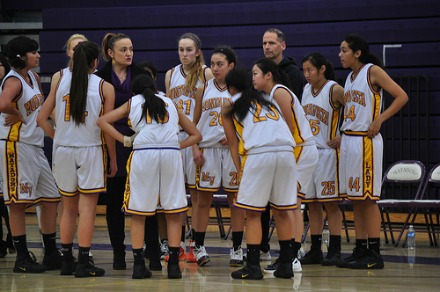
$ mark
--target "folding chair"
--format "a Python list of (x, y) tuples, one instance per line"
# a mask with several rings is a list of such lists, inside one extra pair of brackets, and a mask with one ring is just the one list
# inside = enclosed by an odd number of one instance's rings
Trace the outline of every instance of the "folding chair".
[[(420, 209), (424, 210), (423, 211), (428, 234), (431, 246), (436, 246), (438, 245), (435, 232), (435, 227), (433, 215), (435, 213), (437, 216), (437, 224), (439, 221), (440, 199), (440, 193), (439, 195), (440, 187), (440, 164), (436, 164), (430, 171), (425, 181), (421, 195), (421, 197), (414, 201), (413, 217), (411, 223), (413, 223)], [(435, 189), (431, 188), (434, 184)]]
[[(393, 163), (385, 172), (382, 182), (382, 190), (381, 199), (377, 203), (381, 211), (382, 226), (386, 243), (389, 243), (387, 233), (387, 225), (388, 227), (392, 243), (398, 246), (405, 230), (414, 211), (414, 201), (420, 198), (422, 194), (425, 175), (425, 166), (420, 161), (414, 160), (404, 160)], [(399, 234), (397, 241), (395, 241), (391, 222), (389, 212), (390, 209), (403, 209), (408, 210), (407, 215)], [(394, 184), (392, 189), (388, 188), (390, 184)]]

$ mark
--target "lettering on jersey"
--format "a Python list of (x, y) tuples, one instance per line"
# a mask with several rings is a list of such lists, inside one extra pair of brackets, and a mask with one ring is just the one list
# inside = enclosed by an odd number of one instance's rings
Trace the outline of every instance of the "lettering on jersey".
[(202, 181), (207, 182), (212, 186), (214, 184), (215, 176), (210, 176), (210, 173), (208, 172), (202, 172), (201, 179)]
[(206, 111), (215, 108), (220, 108), (224, 105), (223, 104), (224, 99), (225, 101), (230, 100), (230, 98), (216, 97), (215, 98), (211, 98), (207, 100), (204, 101), (202, 105), (202, 111)]
[(181, 85), (170, 89), (169, 95), (168, 96), (169, 98), (174, 99), (183, 95), (195, 99), (197, 90), (195, 87), (191, 89), (189, 89), (187, 85)]
[(20, 193), (23, 194), (28, 194), (30, 198), (32, 194), (32, 187), (31, 185), (30, 187), (28, 183), (20, 183)]
[(320, 121), (326, 125), (328, 126), (329, 118), (329, 112), (326, 110), (317, 105), (313, 104), (307, 104), (303, 107), (306, 115), (314, 116)]
[(372, 170), (371, 166), (369, 162), (365, 162), (365, 172), (364, 176), (365, 176), (364, 182), (365, 180), (365, 185), (369, 188), (372, 182)]
[(344, 99), (346, 103), (351, 102), (357, 103), (363, 106), (366, 106), (365, 98), (365, 94), (362, 92), (355, 90), (351, 90), (344, 93)]
[(9, 192), (11, 193), (15, 193), (16, 191), (17, 180), (16, 163), (16, 153), (12, 153), (8, 152), (7, 154), (8, 160), (8, 177), (9, 183), (8, 181)]
[(43, 104), (44, 100), (43, 95), (39, 94), (35, 95), (29, 100), (29, 101), (24, 104), (24, 108), (26, 109), (26, 115), (29, 116)]

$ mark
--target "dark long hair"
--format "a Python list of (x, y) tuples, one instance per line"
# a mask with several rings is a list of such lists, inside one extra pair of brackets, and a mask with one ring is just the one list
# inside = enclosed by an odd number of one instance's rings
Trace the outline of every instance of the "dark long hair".
[(133, 79), (132, 84), (132, 91), (134, 95), (140, 94), (144, 97), (145, 101), (142, 111), (142, 117), (147, 118), (148, 115), (157, 122), (160, 123), (165, 120), (167, 113), (165, 102), (155, 94), (156, 90), (156, 86), (154, 81), (149, 75), (145, 74), (141, 74)]
[(358, 60), (364, 64), (369, 63), (371, 63), (380, 67), (383, 68), (383, 65), (381, 60), (375, 55), (370, 53), (369, 48), (367, 41), (366, 41), (358, 35), (356, 34), (349, 34), (344, 40), (352, 51), (355, 52), (359, 50), (361, 51), (361, 54)]
[(263, 58), (258, 60), (253, 64), (257, 66), (258, 66), (263, 73), (266, 74), (271, 71), (273, 78), (274, 82), (280, 84), (284, 85), (289, 88), (289, 83), (290, 85), (289, 79), (286, 73), (280, 69), (278, 65), (273, 61), (269, 59), (265, 58)]
[(310, 63), (319, 70), (322, 66), (326, 65), (326, 71), (325, 69), (324, 75), (327, 80), (335, 80), (335, 76), (334, 69), (333, 65), (320, 53), (316, 52), (306, 55), (303, 59), (302, 61), (303, 65), (306, 61), (310, 61)]
[(79, 125), (84, 122), (84, 115), (86, 110), (87, 100), (89, 73), (94, 67), (94, 63), (99, 57), (99, 48), (96, 43), (88, 41), (78, 43), (74, 50), (73, 58), (72, 79), (70, 89), (70, 113), (72, 118), (76, 125)]
[(257, 91), (253, 88), (251, 80), (251, 76), (249, 72), (243, 68), (239, 67), (235, 67), (230, 71), (229, 71), (225, 78), (225, 82), (230, 89), (232, 87), (241, 92), (241, 96), (234, 104), (232, 110), (225, 115), (235, 115), (239, 121), (242, 121), (250, 111), (250, 108), (254, 108), (256, 103), (257, 103), (264, 107), (269, 108), (274, 104), (264, 98), (261, 93)]

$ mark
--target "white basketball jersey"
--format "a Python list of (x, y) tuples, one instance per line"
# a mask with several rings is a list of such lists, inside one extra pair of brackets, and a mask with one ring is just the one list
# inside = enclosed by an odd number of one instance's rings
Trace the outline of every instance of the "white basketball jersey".
[(171, 99), (162, 95), (156, 94), (157, 97), (162, 99), (165, 103), (167, 112), (166, 116), (163, 122), (158, 122), (154, 119), (148, 116), (146, 117), (142, 115), (142, 109), (145, 102), (145, 99), (143, 95), (139, 95), (133, 96), (130, 100), (130, 106), (129, 119), (131, 122), (131, 126), (132, 130), (138, 133), (133, 143), (133, 149), (150, 148), (160, 148), (166, 146), (168, 147), (179, 148), (178, 136), (179, 130), (179, 119), (177, 110)]
[(78, 126), (71, 117), (70, 110), (71, 106), (70, 101), (70, 90), (72, 74), (69, 68), (65, 68), (60, 71), (60, 79), (56, 93), (56, 129), (54, 139), (54, 143), (61, 146), (80, 147), (103, 145), (103, 137), (101, 129), (97, 126), (96, 122), (104, 111), (103, 105), (104, 103), (102, 89), (104, 81), (103, 79), (94, 74), (89, 74), (87, 94), (87, 101), (83, 122)]
[(332, 92), (334, 87), (337, 83), (334, 81), (328, 80), (315, 94), (313, 91), (313, 87), (309, 83), (305, 85), (301, 102), (305, 113), (310, 125), (312, 133), (315, 138), (315, 142), (318, 148), (330, 148), (327, 144), (328, 141), (339, 135), (338, 126), (339, 128), (340, 114), (340, 109), (335, 107), (332, 101)]
[[(283, 118), (278, 108), (271, 106), (269, 109), (260, 105), (259, 103), (253, 103), (253, 107), (249, 108), (249, 112), (243, 120), (239, 121), (235, 116), (233, 118), (237, 134), (240, 140), (239, 145), (239, 154), (242, 155), (267, 152), (286, 151), (292, 151), (295, 144), (293, 137), (290, 132), (289, 128)], [(241, 95), (241, 93), (233, 96), (232, 99), (235, 102)]]
[[(189, 89), (186, 83), (186, 75), (181, 64), (178, 64), (173, 70), (171, 77), (168, 97), (172, 99), (176, 106), (178, 108), (192, 121), (193, 119), (195, 103), (196, 92), (198, 87), (202, 85), (204, 81), (198, 80), (195, 87)], [(208, 67), (203, 66), (203, 71)]]
[(197, 126), (203, 137), (201, 142), (199, 143), (200, 147), (224, 147), (218, 142), (225, 137), (222, 121), (221, 112), (222, 107), (225, 101), (230, 100), (231, 96), (226, 88), (220, 88), (214, 78), (207, 82), (207, 84), (202, 100), (202, 111), (200, 119)]
[(369, 71), (373, 64), (365, 64), (354, 79), (352, 77), (353, 71), (349, 74), (346, 80), (344, 91), (345, 108), (343, 122), (341, 128), (343, 131), (356, 132), (367, 132), (370, 125), (377, 117), (380, 113), (381, 109), (383, 92), (382, 88), (379, 92), (375, 92), (372, 87), (369, 77)]
[(309, 122), (306, 117), (304, 110), (295, 94), (289, 89), (285, 86), (280, 84), (276, 84), (273, 88), (269, 96), (265, 95), (271, 102), (277, 105), (276, 101), (273, 96), (275, 92), (278, 88), (283, 88), (289, 92), (292, 98), (291, 105), (292, 113), (291, 117), (285, 117), (286, 119), (291, 118), (294, 131), (293, 135), (296, 145), (299, 146), (313, 145), (315, 144), (313, 135), (310, 128)]
[(6, 114), (2, 113), (0, 115), (0, 139), (16, 142), (20, 142), (41, 147), (44, 146), (44, 131), (39, 127), (37, 125), (36, 119), (41, 106), (45, 100), (40, 90), (39, 85), (33, 72), (29, 71), (28, 75), (31, 81), (30, 85), (26, 81), (18, 72), (12, 69), (7, 75), (3, 81), (2, 86), (7, 79), (11, 77), (15, 77), (19, 79), (22, 85), (22, 90), (20, 95), (13, 100), (13, 105), (21, 114), (25, 122), (18, 122), (11, 126), (4, 126), (4, 119)]

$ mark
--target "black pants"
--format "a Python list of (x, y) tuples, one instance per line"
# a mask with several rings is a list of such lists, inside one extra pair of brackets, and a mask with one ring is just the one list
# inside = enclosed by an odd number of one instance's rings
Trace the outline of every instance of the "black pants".
[[(106, 197), (107, 205), (107, 210), (106, 217), (108, 230), (111, 244), (115, 253), (121, 253), (125, 251), (125, 246), (124, 242), (125, 238), (125, 215), (122, 211), (126, 179), (126, 177), (116, 177), (107, 179), (107, 193)], [(156, 260), (160, 261), (160, 251), (158, 231), (158, 226), (157, 215), (146, 217), (145, 232), (145, 242), (150, 259)]]
[(122, 207), (124, 196), (126, 177), (125, 176), (121, 177), (115, 177), (107, 179), (107, 192), (106, 196), (107, 206), (106, 217), (108, 230), (111, 243), (114, 253), (125, 252), (125, 246), (124, 242), (125, 238), (125, 215), (122, 211)]

